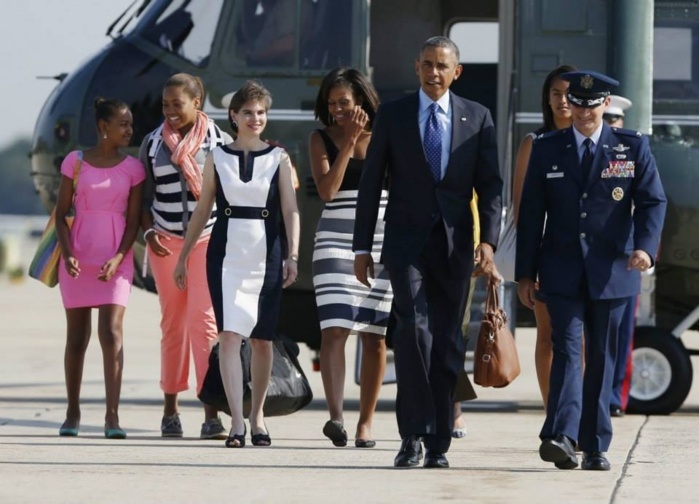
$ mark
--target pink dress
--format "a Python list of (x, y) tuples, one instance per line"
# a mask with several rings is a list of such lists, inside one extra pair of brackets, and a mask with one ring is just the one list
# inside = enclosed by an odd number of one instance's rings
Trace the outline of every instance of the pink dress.
[[(116, 254), (125, 230), (128, 201), (131, 188), (145, 180), (145, 169), (138, 159), (128, 156), (120, 163), (110, 168), (96, 168), (83, 160), (78, 182), (74, 204), (76, 214), (71, 231), (72, 254), (78, 259), (81, 272), (77, 278), (73, 278), (68, 274), (63, 260), (59, 269), (59, 284), (64, 308), (94, 307), (111, 304), (126, 306), (129, 298), (134, 271), (133, 252), (129, 250), (110, 282), (103, 282), (97, 278), (103, 264)], [(61, 173), (72, 180), (78, 152), (74, 151), (67, 155), (61, 166)]]

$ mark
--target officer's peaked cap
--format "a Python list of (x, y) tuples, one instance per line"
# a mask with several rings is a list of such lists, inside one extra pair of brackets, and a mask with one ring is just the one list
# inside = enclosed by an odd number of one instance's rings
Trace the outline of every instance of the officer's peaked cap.
[(576, 71), (562, 74), (559, 76), (570, 83), (567, 95), (569, 101), (573, 104), (580, 107), (593, 108), (602, 104), (607, 96), (611, 95), (611, 90), (619, 85), (619, 81), (600, 73), (592, 71)]

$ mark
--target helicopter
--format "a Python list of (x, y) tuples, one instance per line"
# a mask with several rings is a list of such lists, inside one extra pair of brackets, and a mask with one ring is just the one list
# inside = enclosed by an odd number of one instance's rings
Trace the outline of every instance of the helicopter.
[[(54, 207), (63, 157), (72, 150), (97, 143), (91, 104), (96, 96), (116, 97), (130, 105), (134, 119), (133, 155), (144, 136), (162, 122), (161, 100), (162, 84), (174, 73), (185, 72), (200, 76), (207, 90), (203, 111), (227, 131), (227, 95), (247, 79), (261, 80), (274, 97), (265, 136), (282, 144), (299, 170), (300, 185), (297, 195), (302, 225), (298, 282), (284, 292), (279, 330), (317, 351), (321, 339), (310, 271), (316, 224), (323, 207), (310, 173), (306, 141), (314, 128), (320, 127), (312, 112), (322, 76), (336, 66), (352, 66), (369, 75), (383, 102), (415, 92), (417, 85), (413, 62), (422, 41), (435, 34), (447, 35), (460, 47), (463, 77), (453, 83), (452, 91), (489, 107), (498, 132), (499, 159), (505, 185), (505, 202), (511, 197), (515, 141), (541, 125), (540, 87), (546, 72), (562, 62), (615, 74), (621, 63), (612, 58), (609, 48), (616, 42), (612, 22), (633, 13), (614, 0), (503, 0), (487, 2), (469, 0), (136, 0), (107, 28), (108, 44), (72, 72), (63, 74), (41, 110), (34, 133), (31, 156), (33, 181), (47, 211)], [(684, 347), (680, 335), (699, 321), (699, 232), (698, 206), (692, 192), (698, 137), (699, 81), (661, 54), (674, 41), (683, 40), (682, 63), (692, 69), (697, 47), (691, 32), (699, 28), (699, 7), (693, 2), (655, 2), (656, 59), (652, 117), (654, 131), (650, 137), (670, 204), (655, 275), (645, 280), (633, 354), (634, 370), (629, 410), (645, 413), (669, 413), (681, 406), (693, 381), (690, 356), (699, 352)], [(291, 14), (284, 18), (293, 33), (274, 43), (275, 54), (259, 55), (250, 50), (255, 35), (278, 7)], [(507, 281), (501, 295), (513, 329), (516, 322), (533, 319), (517, 305), (515, 284)], [(136, 286), (155, 291), (151, 275), (141, 273), (144, 245), (139, 241), (135, 246)], [(478, 285), (472, 306), (471, 329), (476, 333), (483, 313), (484, 285)]]

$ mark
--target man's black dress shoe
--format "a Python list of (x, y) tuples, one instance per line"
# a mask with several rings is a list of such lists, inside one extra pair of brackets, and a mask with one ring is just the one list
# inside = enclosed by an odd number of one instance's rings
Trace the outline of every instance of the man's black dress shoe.
[(569, 438), (563, 435), (559, 435), (545, 440), (543, 440), (540, 446), (539, 451), (541, 459), (548, 462), (553, 462), (558, 469), (575, 469), (578, 465), (578, 460), (572, 443)]
[(427, 450), (425, 454), (424, 463), (424, 468), (449, 468), (449, 463), (444, 453)]
[(408, 436), (402, 440), (401, 447), (394, 460), (394, 467), (414, 467), (418, 465), (419, 461), (422, 457), (422, 446), (420, 440), (417, 436)]
[(609, 462), (602, 452), (594, 451), (592, 452), (583, 452), (583, 460), (581, 465), (581, 469), (586, 470), (590, 470), (609, 471), (611, 467)]
[(612, 406), (610, 409), (610, 416), (613, 417), (622, 417), (626, 414), (625, 413), (620, 407)]

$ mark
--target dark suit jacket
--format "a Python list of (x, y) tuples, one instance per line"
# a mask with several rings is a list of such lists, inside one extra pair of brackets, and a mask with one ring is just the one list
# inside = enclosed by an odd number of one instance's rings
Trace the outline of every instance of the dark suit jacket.
[(645, 250), (653, 260), (657, 254), (667, 203), (655, 162), (650, 150), (647, 137), (635, 131), (610, 127), (604, 123), (588, 181), (583, 181), (575, 138), (572, 127), (543, 135), (534, 142), (523, 190), (517, 232), (516, 278), (539, 279), (541, 292), (572, 297), (579, 295), (584, 277), (591, 299), (608, 299), (634, 296), (640, 292), (640, 272), (627, 269), (628, 258), (635, 249)]
[(419, 129), (419, 97), (417, 93), (380, 106), (376, 117), (360, 183), (354, 232), (353, 250), (372, 250), (380, 197), (386, 175), (389, 180), (389, 196), (384, 218), (386, 223), (381, 262), (389, 269), (406, 267), (417, 259), (423, 249), (438, 218), (443, 219), (447, 233), (450, 265), (455, 275), (469, 275), (473, 265), (473, 218), (469, 207), (474, 188), (477, 194), (480, 219), (481, 241), (496, 246), (500, 230), (503, 185), (497, 159), (496, 133), (489, 111), (479, 104), (451, 94), (450, 110), (452, 115), (451, 151), (445, 175), (439, 183), (435, 183), (425, 156)]

